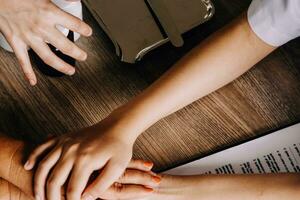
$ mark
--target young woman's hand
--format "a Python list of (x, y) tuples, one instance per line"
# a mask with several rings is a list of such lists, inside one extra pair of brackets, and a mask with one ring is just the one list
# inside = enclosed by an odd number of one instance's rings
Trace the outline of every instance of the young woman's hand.
[[(38, 158), (48, 152), (38, 164), (35, 174), (34, 183), (34, 191), (37, 198), (42, 199), (55, 200), (59, 199), (60, 189), (68, 180), (67, 199), (78, 200), (82, 198), (87, 200), (95, 199), (112, 185), (122, 174), (130, 162), (132, 155), (132, 148), (135, 141), (129, 137), (132, 131), (127, 129), (126, 125), (118, 123), (113, 117), (109, 117), (96, 125), (85, 129), (79, 132), (66, 135), (58, 138), (52, 139), (36, 148), (29, 157), (28, 161), (25, 165), (25, 169), (30, 170), (36, 165)], [(100, 175), (86, 188), (89, 179), (92, 173), (101, 170)], [(85, 191), (82, 197), (82, 192)], [(146, 163), (144, 165), (150, 165)]]
[(5, 37), (12, 48), (25, 74), (31, 85), (35, 85), (37, 81), (35, 74), (32, 68), (28, 54), (28, 47), (32, 48), (43, 61), (57, 70), (68, 75), (73, 75), (76, 69), (57, 57), (50, 49), (47, 45), (46, 41), (51, 44), (64, 53), (80, 61), (85, 60), (87, 56), (86, 52), (85, 52), (73, 43), (68, 40), (56, 27), (60, 25), (75, 32), (79, 33), (84, 36), (90, 36), (92, 33), (92, 29), (85, 23), (79, 19), (63, 11), (57, 7), (49, 0), (0, 0), (0, 31)]
[(148, 198), (152, 196), (159, 186), (161, 182), (162, 178), (151, 171), (153, 163), (140, 160), (132, 160), (123, 175), (120, 177), (118, 181), (113, 184), (110, 188), (103, 193), (99, 193), (97, 196), (101, 199), (143, 199)]

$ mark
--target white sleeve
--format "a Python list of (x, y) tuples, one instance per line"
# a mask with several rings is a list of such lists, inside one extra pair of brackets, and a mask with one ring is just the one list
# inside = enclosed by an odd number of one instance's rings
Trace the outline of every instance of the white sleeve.
[(300, 0), (253, 0), (248, 10), (248, 19), (250, 26), (257, 36), (265, 42), (270, 45), (275, 46), (280, 46), (295, 38), (300, 36)]

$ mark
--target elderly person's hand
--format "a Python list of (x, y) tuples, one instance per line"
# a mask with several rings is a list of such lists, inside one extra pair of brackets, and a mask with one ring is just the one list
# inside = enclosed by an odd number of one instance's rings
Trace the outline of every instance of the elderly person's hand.
[(73, 75), (75, 72), (75, 68), (71, 66), (56, 56), (50, 49), (46, 43), (50, 43), (63, 53), (81, 61), (85, 60), (87, 56), (86, 52), (67, 39), (57, 28), (58, 24), (68, 29), (78, 33), (84, 36), (90, 36), (92, 33), (92, 29), (85, 23), (78, 18), (63, 11), (55, 5), (49, 0), (0, 0), (0, 31), (5, 37), (13, 49), (24, 72), (31, 85), (35, 85), (37, 81), (35, 74), (32, 68), (28, 54), (28, 47), (32, 48), (43, 61), (57, 70), (68, 75)]

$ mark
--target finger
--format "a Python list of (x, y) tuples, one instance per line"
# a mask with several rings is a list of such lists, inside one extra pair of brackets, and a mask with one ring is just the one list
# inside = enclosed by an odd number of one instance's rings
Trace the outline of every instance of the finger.
[(54, 148), (39, 164), (34, 176), (34, 193), (36, 197), (36, 199), (45, 199), (45, 187), (47, 178), (50, 171), (60, 158), (62, 152), (62, 148), (60, 147), (61, 146)]
[(56, 29), (53, 29), (55, 30), (45, 32), (45, 39), (54, 46), (58, 49), (65, 54), (70, 56), (77, 60), (83, 61), (86, 60), (87, 56), (87, 53), (81, 49), (76, 45), (68, 39), (60, 32)]
[(158, 176), (154, 176), (146, 172), (137, 170), (133, 170), (127, 169), (120, 178), (119, 177), (118, 183), (127, 184), (132, 184), (148, 186), (153, 187), (157, 187), (161, 182), (161, 178)]
[(27, 47), (25, 43), (21, 40), (17, 38), (16, 37), (13, 41), (9, 41), (9, 43), (11, 46), (25, 75), (25, 76), (31, 85), (34, 86), (37, 82), (37, 80), (34, 72), (32, 68), (28, 53)]
[(147, 196), (152, 194), (155, 191), (151, 188), (149, 188), (139, 185), (128, 185), (118, 184), (114, 184), (111, 189), (110, 188), (106, 194), (105, 192), (104, 196), (101, 196), (101, 198), (106, 199), (118, 199), (122, 200), (129, 199), (139, 199)]
[(36, 83), (36, 77), (32, 69), (32, 68), (28, 54), (27, 47), (25, 43), (19, 38), (15, 36), (11, 33), (11, 30), (5, 26), (4, 25), (2, 32), (6, 39), (9, 44), (13, 50), (23, 71), (24, 72), (26, 77), (29, 81), (31, 85), (35, 85)]
[(69, 75), (73, 75), (75, 72), (75, 68), (62, 60), (55, 55), (42, 39), (36, 37), (30, 41), (30, 46), (35, 52), (46, 64), (63, 73)]
[(92, 28), (87, 24), (80, 19), (68, 13), (67, 13), (60, 9), (55, 9), (57, 25), (60, 25), (68, 29), (78, 33), (84, 36), (91, 36), (92, 34)]
[(34, 149), (34, 150), (30, 155), (27, 161), (24, 166), (25, 171), (26, 170), (32, 170), (36, 163), (38, 158), (47, 150), (52, 147), (56, 144), (56, 140), (54, 139), (52, 139), (50, 140)]
[[(76, 200), (80, 200), (83, 192), (88, 183), (90, 177), (94, 170), (90, 168), (87, 166), (88, 162), (83, 160), (81, 160), (77, 161), (71, 174), (71, 175), (68, 186), (67, 193), (67, 199)], [(103, 165), (105, 164), (104, 162)]]
[(32, 86), (36, 85), (37, 81), (37, 79), (32, 67), (31, 64), (29, 57), (27, 48), (14, 48), (13, 46), (13, 49), (18, 60), (25, 75), (25, 76), (29, 82)]
[(87, 187), (87, 188), (83, 195), (83, 200), (86, 200), (95, 199), (105, 192), (104, 191), (108, 189), (115, 181), (119, 179), (125, 170), (126, 166), (128, 166), (128, 164), (124, 165), (121, 165), (117, 162), (112, 161), (114, 160), (110, 160), (107, 164), (106, 166), (100, 174), (91, 185)]
[(154, 166), (153, 162), (140, 160), (131, 160), (128, 166), (127, 167), (127, 168), (132, 169), (136, 169), (144, 171), (150, 171), (153, 167)]
[(61, 195), (62, 197), (61, 191), (62, 187), (67, 180), (70, 173), (72, 169), (74, 162), (74, 152), (70, 152), (63, 153), (57, 164), (54, 168), (49, 177), (47, 181), (47, 188), (46, 192), (47, 200), (60, 200)]

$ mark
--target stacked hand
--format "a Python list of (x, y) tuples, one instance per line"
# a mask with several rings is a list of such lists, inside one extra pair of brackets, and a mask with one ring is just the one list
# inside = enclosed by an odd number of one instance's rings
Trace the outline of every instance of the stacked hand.
[(78, 60), (82, 61), (87, 58), (87, 54), (81, 49), (65, 37), (57, 28), (58, 25), (62, 26), (68, 29), (78, 33), (84, 36), (90, 36), (92, 33), (92, 29), (86, 24), (79, 19), (63, 11), (57, 7), (49, 0), (0, 0), (0, 32), (3, 34), (14, 51), (19, 62), (25, 74), (31, 85), (35, 85), (37, 81), (35, 74), (32, 68), (28, 54), (28, 47), (32, 48), (45, 63), (59, 71), (72, 76), (75, 72), (75, 68), (71, 66), (56, 56), (50, 49), (46, 43), (50, 43), (62, 52)]
[[(126, 136), (129, 131), (123, 128), (113, 118), (109, 117), (96, 125), (83, 130), (79, 133), (74, 133), (68, 134), (62, 137), (52, 139), (36, 148), (32, 153), (25, 165), (25, 169), (30, 170), (36, 165), (39, 158), (43, 157), (38, 164), (35, 174), (34, 185), (34, 191), (37, 199), (43, 200), (46, 196), (48, 200), (56, 200), (60, 198), (60, 193), (62, 186), (68, 182), (67, 191), (67, 199), (74, 200), (87, 199), (85, 200), (95, 199), (103, 195), (106, 190), (122, 175), (127, 167), (132, 168), (137, 168), (141, 170), (151, 170), (152, 164), (147, 162), (143, 163), (130, 163), (132, 155), (132, 149), (134, 141), (129, 140)], [(88, 186), (88, 182), (93, 172), (100, 172), (100, 174)], [(129, 190), (135, 190), (132, 187), (128, 187)], [(46, 152), (48, 153), (43, 158)]]

